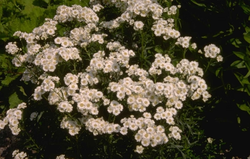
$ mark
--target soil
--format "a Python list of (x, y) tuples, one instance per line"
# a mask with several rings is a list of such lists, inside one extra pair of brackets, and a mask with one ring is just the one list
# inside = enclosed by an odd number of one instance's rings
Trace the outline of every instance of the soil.
[(15, 148), (18, 140), (19, 140), (17, 136), (12, 135), (11, 130), (7, 127), (6, 127), (2, 130), (0, 130), (0, 159), (11, 158), (12, 158), (12, 152)]

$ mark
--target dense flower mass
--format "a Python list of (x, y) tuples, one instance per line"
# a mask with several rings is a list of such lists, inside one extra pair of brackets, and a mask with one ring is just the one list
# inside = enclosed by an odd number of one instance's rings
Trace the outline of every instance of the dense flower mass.
[[(183, 58), (178, 61), (166, 53), (154, 52), (149, 68), (135, 62), (144, 46), (141, 41), (138, 48), (136, 40), (132, 47), (121, 39), (123, 35), (118, 35), (114, 38), (112, 33), (117, 31), (118, 27), (132, 28), (133, 32), (138, 35), (145, 31), (155, 38), (160, 38), (165, 42), (174, 41), (172, 48), (177, 47), (185, 49), (189, 48), (196, 49), (196, 44), (191, 42), (191, 36), (182, 37), (179, 31), (175, 29), (175, 21), (173, 17), (178, 11), (178, 7), (174, 5), (164, 8), (155, 0), (118, 0), (114, 1), (104, 0), (90, 0), (90, 7), (83, 7), (78, 5), (68, 6), (63, 5), (58, 7), (56, 14), (53, 19), (47, 19), (43, 25), (34, 29), (31, 33), (17, 32), (14, 35), (27, 42), (26, 51), (22, 51), (15, 43), (9, 43), (6, 47), (6, 51), (15, 56), (12, 62), (17, 67), (23, 66), (27, 67), (22, 76), (22, 81), (30, 81), (36, 85), (33, 95), (34, 101), (41, 101), (45, 96), (50, 105), (56, 105), (57, 109), (63, 116), (60, 127), (68, 130), (69, 134), (73, 136), (78, 134), (83, 128), (96, 135), (119, 133), (125, 136), (130, 131), (134, 134), (134, 138), (137, 143), (135, 152), (142, 153), (145, 147), (154, 146), (168, 143), (170, 139), (181, 140), (182, 130), (177, 126), (175, 118), (179, 110), (186, 106), (184, 102), (189, 98), (193, 100), (202, 99), (205, 103), (211, 96), (207, 90), (206, 82), (202, 77), (204, 73), (198, 62)], [(17, 108), (9, 110), (5, 119), (0, 121), (0, 130), (8, 123), (14, 135), (19, 134), (18, 122), (21, 118), (24, 105)], [(97, 16), (106, 6), (115, 6), (121, 12), (120, 16), (110, 20)], [(212, 43), (204, 48), (204, 56), (210, 58), (216, 58), (221, 61), (220, 49)], [(73, 23), (77, 27), (69, 27), (67, 31), (61, 33), (57, 25)], [(68, 115), (75, 111), (80, 114), (77, 118)], [(32, 120), (38, 115), (34, 111), (30, 118)], [(107, 120), (107, 115), (120, 120)], [(125, 110), (130, 111), (130, 115), (122, 114)], [(152, 23), (146, 23), (148, 19)], [(99, 113), (105, 108), (105, 112)]]

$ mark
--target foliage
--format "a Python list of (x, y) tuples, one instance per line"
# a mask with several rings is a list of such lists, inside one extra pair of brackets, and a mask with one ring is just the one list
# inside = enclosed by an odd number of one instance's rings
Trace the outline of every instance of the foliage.
[[(182, 5), (180, 16), (182, 22), (182, 27), (180, 30), (187, 35), (191, 34), (194, 39), (201, 45), (213, 39), (223, 48), (223, 54), (224, 60), (220, 67), (215, 68), (217, 69), (210, 68), (206, 75), (211, 88), (211, 92), (214, 97), (214, 99), (207, 108), (205, 116), (204, 127), (206, 134), (218, 139), (224, 139), (228, 145), (232, 145), (233, 149), (228, 152), (231, 156), (230, 157), (238, 155), (243, 157), (247, 157), (249, 151), (243, 146), (238, 146), (250, 141), (249, 133), (250, 129), (249, 120), (250, 119), (249, 112), (250, 108), (249, 101), (249, 61), (249, 31), (250, 5), (248, 1), (241, 0), (239, 1), (226, 0), (219, 3), (213, 0), (211, 1), (196, 0), (186, 1), (178, 0)], [(215, 133), (209, 130), (210, 129), (217, 126), (219, 129), (217, 131), (222, 133)], [(193, 23), (189, 23), (190, 19)]]

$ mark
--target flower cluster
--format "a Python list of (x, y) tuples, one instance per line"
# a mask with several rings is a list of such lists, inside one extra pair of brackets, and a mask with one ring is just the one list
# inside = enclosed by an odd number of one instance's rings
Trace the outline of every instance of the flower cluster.
[(126, 136), (128, 129), (135, 132), (135, 140), (140, 143), (141, 143), (142, 146), (146, 147), (150, 145), (153, 147), (154, 147), (157, 145), (163, 144), (168, 142), (169, 139), (168, 138), (165, 132), (165, 128), (163, 126), (159, 125), (155, 125), (155, 122), (152, 118), (151, 114), (147, 112), (144, 112), (143, 115), (144, 116), (137, 119), (133, 116), (131, 116), (128, 118), (124, 118), (120, 121), (123, 125), (121, 129), (121, 133)]
[(5, 47), (7, 53), (14, 55), (15, 54), (19, 51), (20, 51), (20, 47), (19, 49), (18, 46), (17, 47), (16, 42), (9, 42)]
[(6, 125), (8, 125), (11, 130), (13, 135), (18, 135), (21, 130), (19, 127), (19, 122), (22, 118), (22, 109), (26, 108), (26, 103), (22, 103), (18, 105), (17, 108), (13, 108), (8, 110), (6, 114), (6, 117), (2, 120), (0, 120), (0, 131), (2, 128), (3, 130)]
[(80, 130), (80, 125), (76, 122), (78, 121), (68, 119), (68, 118), (66, 115), (61, 122), (60, 128), (61, 127), (63, 129), (68, 129), (70, 135), (74, 136), (74, 135), (78, 134)]
[[(53, 19), (47, 19), (43, 25), (34, 29), (31, 33), (16, 32), (14, 35), (27, 41), (27, 52), (23, 52), (14, 43), (10, 43), (5, 47), (8, 53), (16, 55), (13, 60), (13, 64), (18, 67), (22, 65), (26, 66), (22, 80), (30, 81), (36, 85), (33, 95), (34, 100), (39, 101), (46, 97), (50, 105), (55, 105), (63, 117), (60, 127), (68, 130), (70, 135), (76, 135), (84, 128), (95, 135), (118, 133), (125, 135), (130, 131), (134, 134), (135, 140), (138, 144), (134, 152), (142, 153), (144, 148), (149, 146), (153, 147), (168, 143), (170, 139), (181, 140), (181, 130), (176, 123), (175, 118), (179, 110), (185, 107), (184, 103), (187, 99), (196, 100), (201, 98), (205, 103), (211, 96), (207, 90), (206, 82), (202, 77), (204, 73), (198, 62), (185, 59), (172, 59), (170, 55), (156, 52), (149, 68), (144, 68), (138, 63), (132, 62), (139, 57), (139, 49), (144, 48), (129, 47), (120, 40), (111, 36), (110, 32), (115, 32), (123, 23), (132, 27), (135, 34), (143, 31), (148, 19), (152, 20), (151, 35), (163, 39), (165, 43), (170, 39), (174, 41), (173, 45), (181, 46), (185, 49), (191, 47), (196, 50), (196, 43), (190, 43), (191, 37), (181, 37), (180, 32), (175, 29), (175, 20), (171, 17), (179, 11), (177, 5), (164, 8), (155, 0), (116, 0), (108, 1), (90, 0), (91, 8), (75, 5), (71, 7), (63, 5), (58, 7), (56, 14)], [(7, 113), (7, 117), (0, 124), (2, 129), (7, 123), (13, 128), (21, 118), (21, 105), (14, 109), (10, 109)], [(122, 12), (120, 16), (109, 21), (101, 20), (106, 18), (98, 17), (98, 13), (106, 6), (115, 6)], [(206, 57), (217, 58), (218, 62), (220, 50), (212, 44), (204, 49)], [(57, 25), (72, 23), (81, 24), (74, 28), (70, 28), (61, 35), (58, 30)], [(104, 117), (105, 112), (115, 121)], [(77, 117), (72, 116), (71, 112), (78, 113)], [(123, 114), (124, 110), (132, 114)], [(34, 120), (36, 112), (30, 118)], [(165, 12), (169, 17), (162, 16)], [(12, 134), (19, 134), (17, 130)], [(100, 109), (106, 111), (100, 113)], [(88, 56), (89, 61), (85, 62)]]
[[(213, 44), (211, 44), (204, 47), (204, 49), (204, 54), (206, 58), (210, 58), (215, 59), (215, 57), (218, 62), (224, 61), (223, 60), (223, 58), (220, 54), (220, 48), (219, 48)], [(200, 53), (202, 53), (203, 55), (203, 53), (200, 49), (199, 52)]]
[(16, 149), (18, 150), (14, 150), (12, 153), (12, 157), (15, 159), (28, 159), (27, 154), (26, 153), (22, 151), (20, 153), (20, 150)]
[(118, 124), (110, 123), (106, 121), (101, 118), (95, 118), (97, 119), (91, 118), (83, 120), (87, 130), (91, 132), (96, 136), (97, 135), (106, 134), (110, 134), (119, 132), (120, 128), (120, 125)]

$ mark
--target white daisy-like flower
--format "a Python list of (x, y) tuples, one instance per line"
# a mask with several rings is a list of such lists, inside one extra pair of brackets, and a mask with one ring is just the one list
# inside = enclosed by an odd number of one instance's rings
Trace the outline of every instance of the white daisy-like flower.
[(143, 138), (141, 141), (142, 146), (146, 147), (150, 145), (150, 140), (146, 138)]
[(135, 21), (134, 24), (134, 29), (137, 30), (142, 30), (144, 25), (145, 24), (141, 21)]
[(125, 127), (123, 127), (120, 129), (120, 133), (123, 135), (127, 135), (128, 131), (129, 130)]
[(140, 145), (137, 145), (135, 151), (136, 152), (140, 154), (142, 154), (144, 149), (144, 147)]

